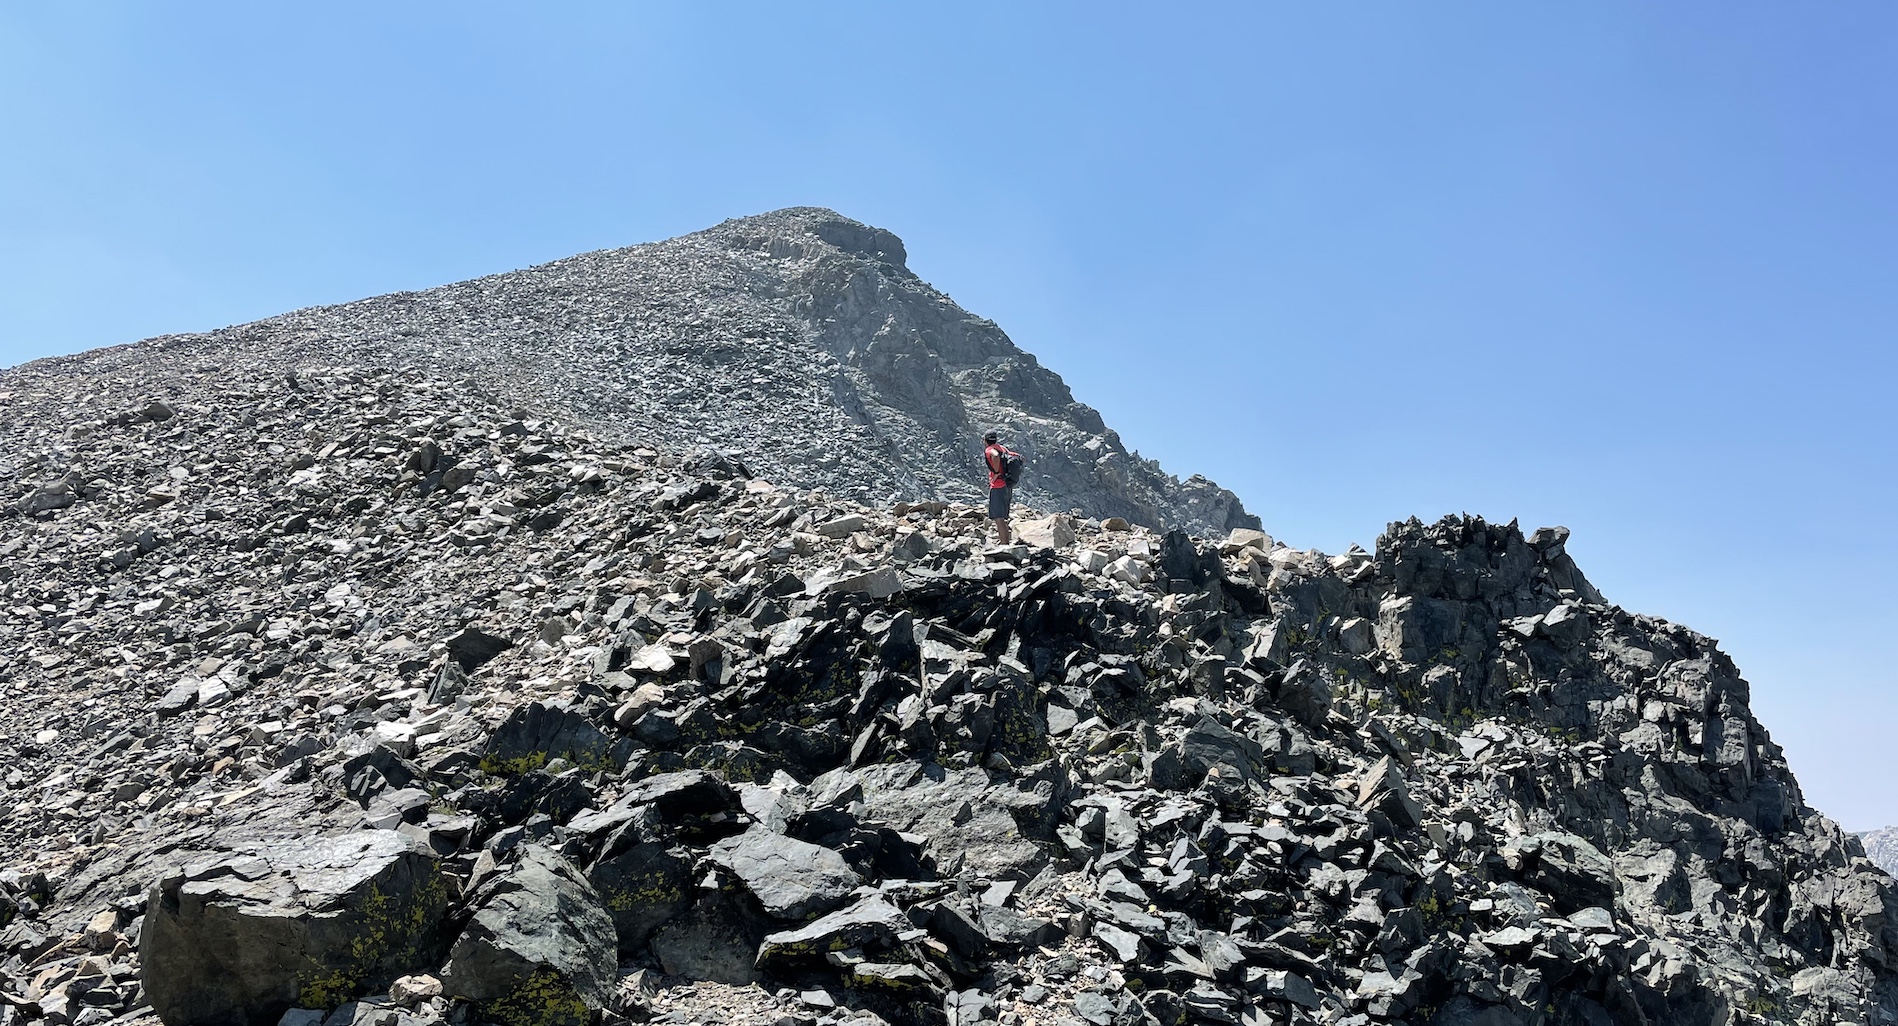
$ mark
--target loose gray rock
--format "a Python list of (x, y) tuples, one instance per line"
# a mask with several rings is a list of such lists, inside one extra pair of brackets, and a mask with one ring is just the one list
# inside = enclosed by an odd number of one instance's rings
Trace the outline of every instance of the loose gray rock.
[(754, 829), (719, 842), (709, 851), (709, 860), (731, 872), (767, 913), (781, 919), (802, 920), (829, 912), (844, 904), (863, 879), (833, 850), (761, 829)]
[[(774, 1022), (765, 994), (785, 985), (828, 990), (853, 1021), (1010, 1016), (1013, 989), (1042, 1015), (1098, 990), (1113, 1021), (1381, 1020), (1712, 1025), (1738, 1014), (1807, 1026), (1898, 1017), (1898, 901), (1857, 840), (1805, 804), (1784, 755), (1750, 711), (1747, 684), (1713, 639), (1608, 604), (1566, 554), (1567, 533), (1459, 517), (1392, 524), (1373, 548), (1330, 556), (1219, 528), (1214, 542), (1129, 524), (1226, 519), (1215, 488), (1152, 476), (989, 326), (969, 320), (907, 276), (893, 236), (798, 210), (627, 253), (599, 254), (486, 282), (0, 370), (0, 746), (0, 925), (0, 1026), (135, 1019), (154, 913), (126, 889), (194, 852), (302, 842), (373, 822), (451, 859), (477, 908), (525, 848), (550, 848), (588, 871), (613, 926), (599, 945), (692, 979), (761, 984), (769, 991), (670, 990), (681, 1015)], [(885, 909), (801, 936), (763, 908), (711, 854), (752, 828), (834, 853)], [(1028, 409), (1022, 521), (1045, 524), (1050, 544), (992, 548), (965, 425), (1009, 423)], [(403, 1007), (367, 997), (326, 1013), (333, 1026), (435, 1022), (447, 999)], [(601, 1011), (636, 1018), (661, 1002), (635, 977)]]
[(1528, 882), (1554, 897), (1559, 911), (1570, 912), (1589, 907), (1612, 905), (1620, 890), (1613, 863), (1586, 839), (1565, 832), (1551, 831), (1507, 842), (1502, 849), (1503, 862)]
[(482, 759), (483, 768), (500, 773), (517, 774), (539, 769), (557, 758), (586, 769), (616, 770), (624, 766), (632, 748), (630, 740), (609, 738), (592, 720), (558, 703), (532, 703), (515, 709), (490, 740)]
[(802, 926), (769, 934), (758, 948), (757, 964), (760, 969), (794, 968), (802, 964), (822, 964), (827, 953), (848, 948), (872, 948), (888, 945), (913, 926), (900, 910), (881, 897), (870, 897)]
[(506, 1026), (583, 1026), (595, 1020), (608, 1001), (617, 981), (617, 944), (612, 919), (584, 875), (550, 850), (530, 845), (523, 849), (518, 862), (476, 892), (474, 916), (452, 947), (450, 960), (441, 980), (445, 994), (474, 1003), (483, 1019)]

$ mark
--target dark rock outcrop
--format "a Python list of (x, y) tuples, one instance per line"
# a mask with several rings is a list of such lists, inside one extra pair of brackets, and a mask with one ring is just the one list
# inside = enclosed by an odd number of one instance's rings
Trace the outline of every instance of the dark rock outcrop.
[(433, 857), (397, 832), (364, 832), (207, 857), (166, 873), (150, 892), (141, 945), (142, 978), (146, 997), (167, 1026), (229, 1026), (274, 1022), (291, 1007), (331, 1009), (407, 973), (434, 968), (442, 951), (441, 920), (448, 902), (449, 888)]
[(759, 828), (716, 843), (710, 850), (708, 860), (731, 873), (767, 914), (780, 919), (801, 920), (825, 913), (841, 905), (864, 880), (835, 851)]

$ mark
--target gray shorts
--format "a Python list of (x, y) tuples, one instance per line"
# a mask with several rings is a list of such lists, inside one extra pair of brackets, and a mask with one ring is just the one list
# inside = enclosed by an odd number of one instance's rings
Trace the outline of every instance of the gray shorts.
[(1009, 515), (1012, 501), (1012, 486), (991, 488), (988, 503), (988, 514), (990, 519), (1007, 519)]

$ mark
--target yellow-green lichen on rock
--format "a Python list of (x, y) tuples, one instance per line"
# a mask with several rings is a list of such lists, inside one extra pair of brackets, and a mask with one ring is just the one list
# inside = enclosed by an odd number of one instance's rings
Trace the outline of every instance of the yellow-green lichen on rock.
[(448, 966), (442, 977), (444, 995), (472, 1002), (486, 1020), (508, 1026), (577, 1026), (594, 1020), (617, 982), (617, 945), (613, 921), (600, 896), (578, 869), (548, 848), (530, 844), (513, 865), (480, 886), (471, 898), (476, 912), (452, 948)]
[(561, 758), (584, 770), (613, 772), (623, 768), (632, 749), (631, 739), (610, 737), (583, 712), (557, 702), (534, 702), (515, 708), (492, 736), (478, 765), (489, 774), (515, 776), (540, 769)]
[(674, 851), (661, 843), (639, 843), (594, 864), (587, 874), (613, 920), (620, 952), (637, 952), (659, 927), (691, 905), (693, 900), (692, 862), (688, 852)]
[(370, 883), (361, 894), (359, 907), (336, 925), (354, 931), (341, 956), (322, 963), (312, 956), (310, 974), (298, 987), (297, 1007), (331, 1010), (366, 991), (370, 983), (426, 965), (441, 945), (436, 929), (449, 901), (448, 886), (436, 863), (429, 861), (418, 864), (418, 873), (398, 886)]
[(521, 980), (518, 985), (500, 997), (477, 1003), (477, 1008), (483, 1020), (505, 1026), (586, 1026), (593, 1020), (593, 1011), (567, 978), (550, 967), (542, 967)]

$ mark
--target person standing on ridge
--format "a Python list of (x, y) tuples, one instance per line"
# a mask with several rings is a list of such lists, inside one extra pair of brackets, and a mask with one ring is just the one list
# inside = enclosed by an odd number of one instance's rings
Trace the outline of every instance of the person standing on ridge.
[(1009, 518), (1013, 486), (1019, 478), (1023, 458), (999, 443), (997, 432), (992, 430), (984, 435), (985, 449), (984, 457), (989, 476), (988, 514), (996, 530), (996, 545), (1009, 545), (1012, 540)]

